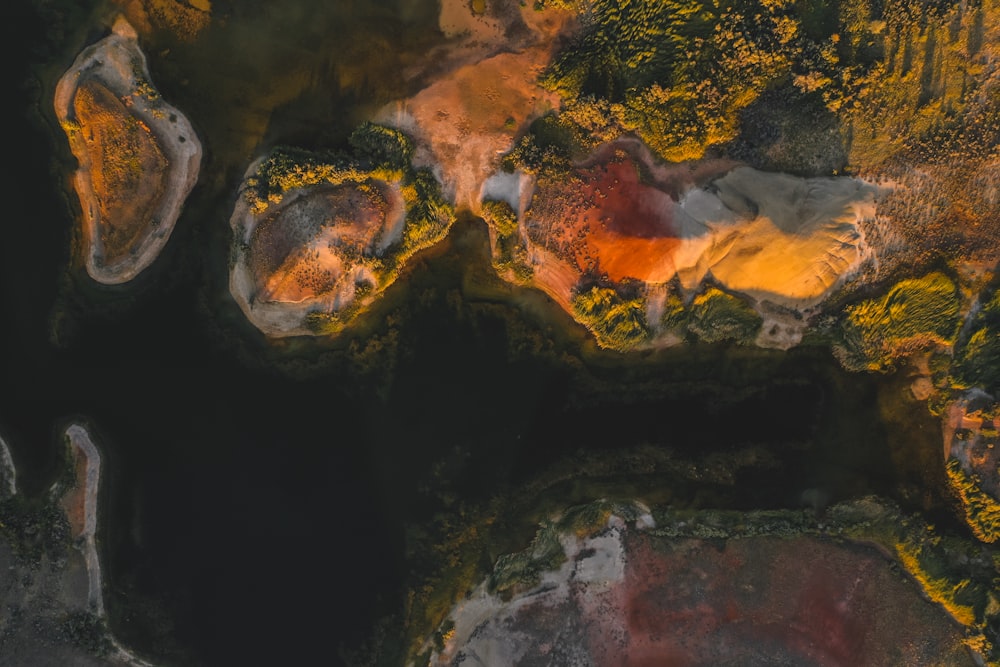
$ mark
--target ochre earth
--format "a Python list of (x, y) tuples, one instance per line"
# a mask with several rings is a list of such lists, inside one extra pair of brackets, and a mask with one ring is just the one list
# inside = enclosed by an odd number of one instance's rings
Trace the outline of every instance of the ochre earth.
[(130, 114), (122, 101), (97, 80), (87, 80), (79, 86), (73, 100), (73, 108), (82, 131), (72, 135), (71, 142), (75, 153), (86, 152), (92, 165), (91, 182), (103, 224), (98, 228), (106, 262), (115, 263), (126, 258), (147, 231), (162, 198), (167, 162), (150, 128)]

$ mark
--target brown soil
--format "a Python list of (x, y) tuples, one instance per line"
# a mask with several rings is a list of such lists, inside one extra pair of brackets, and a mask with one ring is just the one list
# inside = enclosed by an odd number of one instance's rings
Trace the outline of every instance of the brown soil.
[(342, 274), (358, 257), (374, 255), (379, 236), (384, 231), (389, 204), (382, 188), (371, 183), (320, 188), (294, 201), (267, 218), (254, 230), (251, 243), (250, 265), (263, 299), (274, 301), (299, 302), (322, 295), (334, 289)]
[(73, 100), (74, 112), (81, 129), (74, 150), (87, 153), (92, 165), (91, 180), (99, 211), (98, 233), (103, 247), (103, 264), (113, 264), (129, 256), (148, 233), (154, 213), (161, 203), (168, 163), (149, 127), (131, 115), (122, 101), (96, 80), (86, 80), (79, 86)]

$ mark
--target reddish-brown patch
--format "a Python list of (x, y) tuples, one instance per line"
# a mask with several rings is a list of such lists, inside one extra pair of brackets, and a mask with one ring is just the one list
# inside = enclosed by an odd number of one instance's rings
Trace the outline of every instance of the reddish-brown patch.
[(497, 647), (516, 647), (522, 664), (577, 664), (567, 656), (578, 656), (578, 663), (609, 667), (691, 667), (709, 665), (856, 667), (891, 665), (974, 665), (962, 641), (964, 635), (943, 610), (921, 598), (918, 586), (893, 570), (886, 558), (870, 546), (806, 536), (786, 537), (761, 536), (720, 540), (661, 538), (639, 531), (624, 531), (624, 569), (605, 579), (570, 580), (566, 597), (552, 591), (516, 601), (517, 611), (480, 625), (458, 649), (470, 653), (495, 651)]
[(615, 281), (631, 278), (652, 282), (666, 282), (676, 273), (672, 255), (680, 242), (673, 219), (674, 201), (667, 191), (642, 180), (635, 159), (623, 151), (617, 151), (607, 160), (578, 170), (573, 182), (566, 184), (545, 183), (540, 188), (532, 207), (529, 231), (537, 242), (574, 262), (580, 271), (599, 271)]
[[(760, 538), (727, 541), (721, 548), (698, 540), (673, 541), (668, 548), (654, 548), (654, 538), (634, 533), (629, 536), (624, 609), (628, 627), (628, 645), (614, 657), (598, 661), (604, 665), (696, 665), (743, 659), (757, 665), (762, 658), (799, 664), (830, 665), (892, 664), (894, 654), (918, 661), (945, 654), (957, 644), (957, 634), (942, 620), (935, 626), (926, 625), (931, 609), (923, 608), (919, 621), (913, 605), (923, 605), (913, 589), (893, 576), (878, 553), (859, 547), (848, 547), (810, 538), (791, 540)], [(894, 647), (905, 647), (904, 654), (893, 653)], [(915, 653), (916, 647), (929, 651), (930, 655)]]

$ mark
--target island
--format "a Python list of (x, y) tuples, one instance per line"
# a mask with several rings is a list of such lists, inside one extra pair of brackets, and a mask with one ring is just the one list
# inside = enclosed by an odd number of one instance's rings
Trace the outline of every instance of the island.
[(229, 290), (249, 320), (267, 336), (330, 335), (338, 332), (398, 278), (409, 257), (443, 239), (455, 218), (452, 207), (443, 200), (437, 181), (428, 170), (414, 169), (409, 161), (413, 146), (402, 132), (368, 123), (353, 134), (354, 155), (326, 154), (280, 148), (250, 165), (230, 222), (234, 234)]
[(163, 100), (151, 82), (144, 54), (139, 47), (136, 32), (123, 17), (117, 17), (111, 35), (84, 50), (57, 84), (54, 101), (56, 114), (79, 165), (72, 181), (81, 205), (83, 252), (87, 273), (98, 283), (113, 285), (128, 282), (153, 263), (169, 239), (185, 201), (197, 181), (202, 157), (202, 146), (187, 117)]

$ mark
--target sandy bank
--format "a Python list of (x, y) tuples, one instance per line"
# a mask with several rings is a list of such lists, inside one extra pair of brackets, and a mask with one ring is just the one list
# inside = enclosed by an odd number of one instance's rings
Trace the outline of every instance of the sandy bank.
[(73, 424), (66, 429), (65, 436), (68, 442), (73, 460), (73, 466), (77, 473), (75, 486), (67, 491), (63, 497), (62, 502), (70, 522), (72, 536), (84, 555), (89, 577), (89, 603), (93, 612), (102, 618), (105, 614), (102, 589), (101, 569), (95, 543), (98, 515), (98, 496), (100, 480), (101, 458), (85, 427), (79, 424)]
[[(101, 455), (85, 426), (74, 422), (64, 432), (76, 474), (74, 486), (64, 492), (60, 502), (65, 511), (70, 524), (71, 536), (84, 558), (88, 577), (88, 607), (91, 612), (101, 618), (106, 618), (103, 594), (103, 582), (100, 561), (96, 544), (96, 533), (98, 525), (98, 499), (101, 475)], [(112, 657), (113, 662), (138, 667), (152, 667), (148, 663), (136, 657), (112, 636), (110, 640), (114, 650)]]
[(574, 293), (588, 277), (601, 276), (615, 284), (638, 281), (647, 297), (647, 317), (653, 338), (665, 339), (658, 325), (668, 282), (676, 280), (689, 298), (709, 283), (745, 297), (765, 320), (758, 345), (785, 348), (798, 344), (809, 319), (824, 300), (871, 259), (873, 250), (866, 244), (862, 223), (875, 215), (876, 187), (854, 178), (801, 178), (717, 161), (703, 165), (667, 165), (655, 163), (646, 148), (626, 139), (597, 150), (594, 157), (579, 164), (573, 174), (489, 180), (484, 191), (509, 203), (518, 215), (518, 229), (532, 275), (531, 284), (547, 293), (568, 310)]
[[(122, 17), (117, 18), (111, 35), (84, 50), (57, 84), (54, 99), (55, 113), (63, 126), (79, 165), (73, 180), (81, 205), (86, 270), (96, 282), (119, 285), (132, 279), (154, 261), (169, 238), (185, 200), (197, 181), (203, 149), (190, 123), (180, 111), (163, 101), (151, 82), (145, 57), (139, 47), (136, 33)], [(114, 121), (85, 125), (78, 116), (79, 92), (83, 88), (109, 91), (123, 105), (119, 110), (97, 109), (106, 118), (110, 112), (125, 113), (139, 142), (114, 144), (122, 132)], [(116, 234), (129, 234), (128, 250), (110, 258), (108, 242)], [(145, 171), (155, 160), (156, 153), (162, 153), (166, 168)]]

